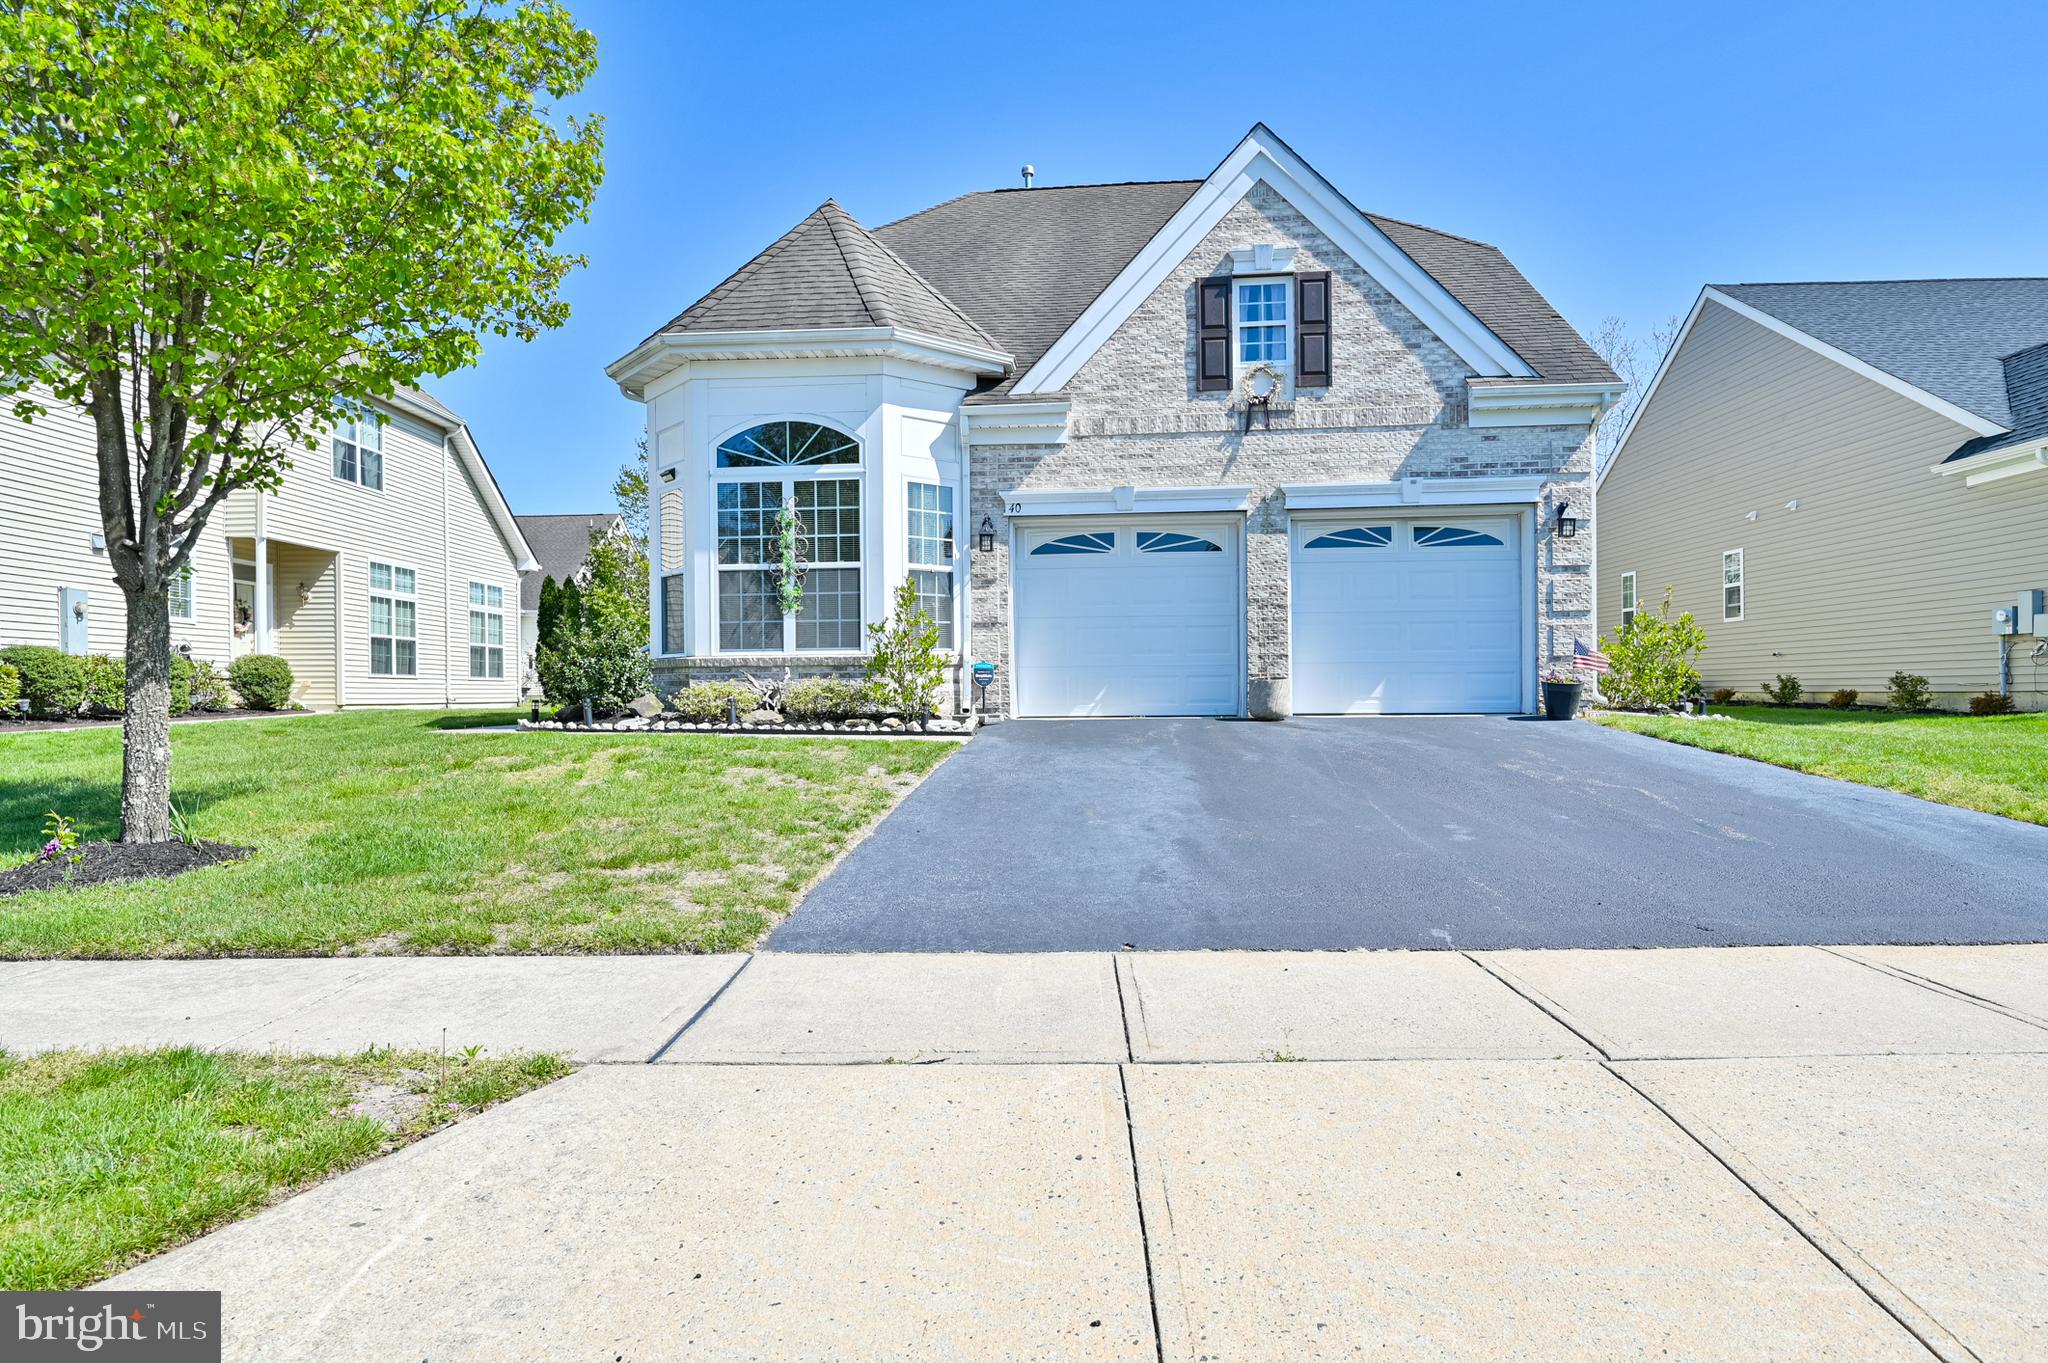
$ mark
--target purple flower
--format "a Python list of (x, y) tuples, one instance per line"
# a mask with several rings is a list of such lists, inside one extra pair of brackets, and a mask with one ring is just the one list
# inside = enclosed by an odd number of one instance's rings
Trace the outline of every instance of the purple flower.
[(62, 849), (61, 840), (53, 838), (42, 846), (38, 854), (38, 858), (46, 860), (54, 858)]

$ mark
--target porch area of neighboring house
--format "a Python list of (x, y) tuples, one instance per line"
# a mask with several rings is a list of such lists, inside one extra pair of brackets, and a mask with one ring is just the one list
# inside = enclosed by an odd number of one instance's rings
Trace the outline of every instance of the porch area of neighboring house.
[(336, 708), (341, 702), (338, 685), (344, 637), (339, 588), (340, 556), (336, 550), (261, 536), (229, 536), (233, 579), (232, 658), (254, 653), (274, 654), (286, 660), (293, 670), (293, 699), (299, 704), (318, 709)]

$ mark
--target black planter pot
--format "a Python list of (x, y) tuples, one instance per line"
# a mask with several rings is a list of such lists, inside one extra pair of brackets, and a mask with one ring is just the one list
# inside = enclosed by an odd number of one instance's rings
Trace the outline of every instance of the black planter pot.
[(1554, 682), (1545, 680), (1542, 687), (1545, 719), (1566, 720), (1574, 718), (1578, 710), (1583, 690), (1583, 684), (1579, 682)]

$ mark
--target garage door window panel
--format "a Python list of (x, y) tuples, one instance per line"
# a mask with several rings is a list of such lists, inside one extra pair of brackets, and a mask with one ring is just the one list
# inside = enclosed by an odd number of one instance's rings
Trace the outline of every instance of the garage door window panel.
[(1503, 541), (1498, 537), (1479, 530), (1456, 526), (1416, 525), (1414, 529), (1414, 543), (1419, 547), (1503, 547)]
[(1038, 545), (1031, 552), (1032, 556), (1106, 554), (1114, 552), (1116, 535), (1112, 532), (1090, 532), (1060, 537)]
[(1305, 543), (1304, 548), (1310, 550), (1321, 550), (1389, 547), (1392, 543), (1392, 526), (1376, 525), (1345, 528), (1316, 534)]
[(1137, 548), (1140, 553), (1222, 553), (1221, 546), (1213, 541), (1192, 535), (1175, 532), (1139, 532), (1137, 536)]

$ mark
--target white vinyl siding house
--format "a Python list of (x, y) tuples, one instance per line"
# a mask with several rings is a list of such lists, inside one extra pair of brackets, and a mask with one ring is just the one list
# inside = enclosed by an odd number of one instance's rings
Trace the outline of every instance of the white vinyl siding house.
[[(517, 703), (516, 667), (495, 678), (469, 676), (468, 584), (480, 582), (515, 600), (530, 554), (461, 420), (423, 395), (403, 395), (374, 414), (345, 416), (316, 451), (296, 451), (276, 493), (234, 492), (211, 517), (193, 557), (190, 618), (172, 615), (173, 646), (189, 645), (192, 655), (223, 665), (244, 653), (264, 650), (284, 657), (293, 667), (295, 699), (316, 708)], [(89, 652), (119, 654), (124, 646), (122, 601), (103, 554), (90, 546), (99, 529), (91, 428), (82, 412), (52, 402), (50, 414), (30, 426), (0, 415), (0, 643), (59, 644), (59, 590), (83, 586), (90, 594)], [(401, 566), (411, 574), (410, 609), (372, 618), (372, 563)], [(400, 614), (411, 616), (413, 669), (373, 661), (373, 624), (389, 642)], [(378, 594), (394, 599), (389, 581)]]
[[(1879, 704), (1894, 671), (1923, 675), (1949, 706), (1998, 686), (1999, 648), (1991, 626), (1993, 609), (2011, 605), (2019, 589), (2048, 586), (2048, 470), (1978, 484), (1935, 471), (1978, 432), (1908, 394), (1714, 300), (1707, 296), (1598, 485), (1601, 561), (1629, 569), (1638, 610), (1655, 611), (1670, 586), (1674, 611), (1691, 611), (1709, 643), (1700, 665), (1704, 684), (1753, 696), (1778, 673), (1796, 676), (1810, 695), (1851, 687)], [(2012, 692), (2021, 708), (2048, 707), (2048, 663), (2033, 658), (2033, 639), (2013, 649)], [(1621, 594), (1630, 578), (1608, 573), (1600, 581), (1600, 625), (1610, 629), (1630, 607)]]

